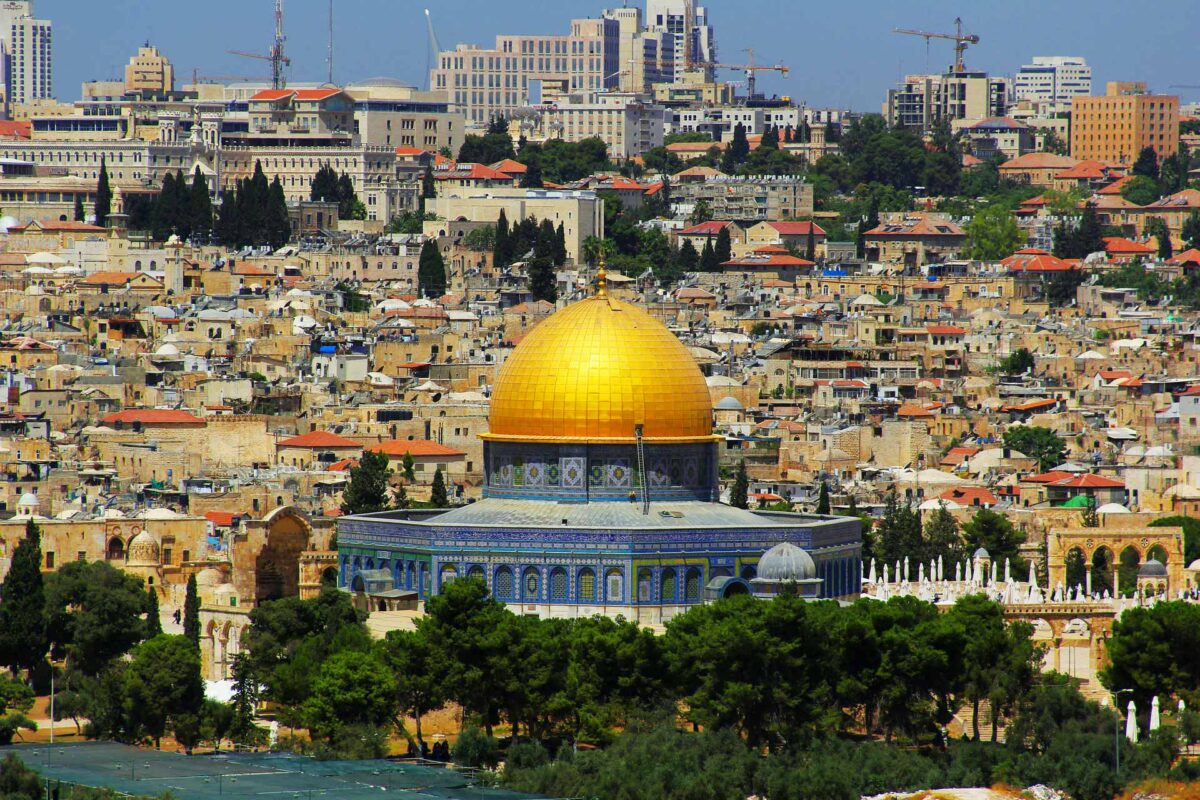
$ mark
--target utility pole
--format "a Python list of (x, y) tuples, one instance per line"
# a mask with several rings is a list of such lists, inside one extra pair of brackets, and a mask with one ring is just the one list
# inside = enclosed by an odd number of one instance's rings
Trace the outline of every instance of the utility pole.
[(334, 82), (334, 0), (329, 0), (328, 9), (328, 52), (327, 56), (328, 74), (328, 83), (332, 85)]

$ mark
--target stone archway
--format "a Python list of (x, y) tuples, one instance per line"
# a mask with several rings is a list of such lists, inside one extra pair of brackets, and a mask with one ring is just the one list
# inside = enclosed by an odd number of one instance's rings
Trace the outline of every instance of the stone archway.
[(303, 513), (293, 507), (281, 507), (272, 512), (262, 520), (247, 524), (249, 536), (261, 543), (254, 555), (253, 591), (247, 594), (254, 597), (256, 604), (285, 597), (300, 596), (300, 557), (308, 548), (312, 538), (312, 529), (308, 519)]
[(1073, 550), (1079, 550), (1093, 577), (1093, 590), (1102, 592), (1104, 587), (1097, 580), (1097, 575), (1093, 568), (1098, 554), (1106, 560), (1107, 570), (1115, 572), (1114, 566), (1119, 563), (1119, 554), (1130, 548), (1138, 553), (1139, 561), (1144, 562), (1148, 552), (1160, 552), (1166, 556), (1168, 590), (1185, 586), (1183, 574), (1183, 528), (1173, 526), (1155, 527), (1114, 527), (1052, 529), (1047, 536), (1047, 557), (1050, 588), (1061, 583), (1067, 587), (1067, 556)]

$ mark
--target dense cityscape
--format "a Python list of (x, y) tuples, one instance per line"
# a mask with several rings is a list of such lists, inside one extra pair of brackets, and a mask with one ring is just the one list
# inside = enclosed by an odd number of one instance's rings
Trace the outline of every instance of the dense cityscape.
[[(991, 38), (968, 17), (889, 26), (891, 36), (947, 67), (899, 77), (871, 108), (818, 107), (770, 90), (798, 69), (787, 51), (765, 55), (727, 33), (733, 5), (647, 0), (575, 19), (544, 3), (539, 34), (497, 14), (494, 40), (439, 44), (440, 9), (405, 9), (404, 46), (427, 50), (427, 75), (335, 81), (334, 3), (328, 3), (328, 53), (289, 48), (288, 29), (326, 14), (279, 0), (252, 0), (275, 14), (260, 51), (230, 51), (261, 78), (177, 72), (168, 39), (135, 47), (122, 74), (70, 88), (55, 83), (54, 33), (80, 24), (71, 12), (46, 20), (33, 0), (0, 1), (0, 474), (0, 795), (4, 800), (216, 797), (675, 800), (1097, 800), (1196, 797), (1200, 763), (1200, 108), (1200, 85), (1155, 86), (1136, 73), (1100, 83), (1084, 56), (1007, 51), (1009, 75), (971, 66)], [(293, 81), (293, 64), (324, 59), (328, 81)]]

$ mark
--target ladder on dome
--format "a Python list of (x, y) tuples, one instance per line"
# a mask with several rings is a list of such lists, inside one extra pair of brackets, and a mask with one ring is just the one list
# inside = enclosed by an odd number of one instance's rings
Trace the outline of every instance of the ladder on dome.
[(650, 501), (648, 491), (648, 479), (646, 473), (644, 453), (643, 430), (643, 426), (639, 424), (635, 426), (635, 433), (638, 471), (642, 486), (642, 511), (643, 515), (648, 515), (649, 511)]

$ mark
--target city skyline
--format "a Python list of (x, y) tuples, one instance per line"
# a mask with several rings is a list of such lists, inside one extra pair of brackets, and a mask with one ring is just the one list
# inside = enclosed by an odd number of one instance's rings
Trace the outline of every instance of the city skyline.
[[(762, 13), (733, 13), (729, 3), (708, 2), (722, 62), (744, 61), (743, 48), (754, 47), (758, 62), (784, 61), (792, 70), (788, 78), (760, 73), (760, 91), (792, 97), (811, 106), (877, 112), (887, 90), (905, 74), (942, 71), (953, 59), (951, 43), (934, 40), (927, 49), (922, 39), (892, 34), (894, 26), (936, 31), (951, 31), (954, 15), (965, 13), (964, 27), (982, 40), (966, 52), (967, 67), (1009, 76), (1035, 55), (1081, 55), (1093, 67), (1095, 93), (1109, 80), (1145, 80), (1153, 91), (1170, 92), (1173, 81), (1186, 82), (1189, 21), (1200, 17), (1200, 10), (1186, 0), (1164, 0), (1153, 18), (1126, 4), (1066, 2), (1047, 7), (1031, 0), (963, 9), (950, 0), (894, 3), (875, 0), (822, 9), (819, 16), (797, 9), (783, 10), (793, 25), (761, 25), (772, 4), (766, 0), (748, 0), (740, 5)], [(39, 0), (34, 13), (55, 22), (55, 95), (64, 100), (77, 99), (81, 82), (119, 76), (130, 55), (146, 40), (160, 48), (176, 67), (179, 84), (190, 82), (192, 75), (267, 77), (267, 64), (225, 53), (235, 49), (266, 53), (273, 24), (270, 0), (256, 0), (255, 5), (219, 0), (207, 4), (205, 17), (190, 21), (186, 35), (173, 23), (173, 9), (126, 0), (84, 8), (64, 0)], [(422, 3), (387, 0), (341, 0), (335, 8), (335, 80), (340, 83), (385, 75), (420, 85), (427, 79), (427, 39)], [(606, 5), (594, 0), (562, 0), (551, 15), (531, 3), (520, 2), (502, 16), (483, 0), (444, 0), (431, 8), (441, 48), (450, 49), (460, 42), (489, 46), (498, 33), (565, 33), (571, 19), (599, 15)], [(327, 74), (327, 4), (322, 0), (289, 0), (286, 5), (290, 81), (323, 81)], [(1111, 34), (1116, 29), (1131, 37), (1153, 36), (1159, 44), (1151, 50), (1121, 47)], [(1200, 99), (1200, 90), (1177, 90), (1183, 102)], [(862, 63), (855, 62), (852, 47), (873, 55)], [(235, 17), (242, 22), (232, 30), (222, 21)], [(89, 34), (98, 29), (107, 32), (99, 41)], [(740, 80), (733, 72), (721, 72), (725, 80)], [(1035, 28), (1017, 20), (1041, 19)], [(201, 43), (222, 41), (216, 50)], [(1180, 25), (1160, 24), (1173, 16)]]

